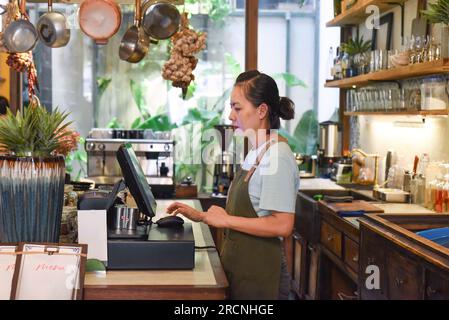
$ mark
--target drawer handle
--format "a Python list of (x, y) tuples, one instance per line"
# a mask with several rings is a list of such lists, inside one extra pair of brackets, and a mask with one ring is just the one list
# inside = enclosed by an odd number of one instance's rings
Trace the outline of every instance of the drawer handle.
[(431, 288), (433, 287), (428, 286), (427, 289), (427, 294), (429, 297), (435, 295), (438, 291), (434, 289)]
[(404, 280), (396, 277), (395, 280), (397, 288), (398, 287), (402, 286), (404, 284)]
[(333, 235), (328, 235), (327, 240), (328, 241), (330, 242), (331, 241), (334, 239)]
[(359, 256), (357, 255), (352, 258), (353, 262), (358, 262), (359, 260)]

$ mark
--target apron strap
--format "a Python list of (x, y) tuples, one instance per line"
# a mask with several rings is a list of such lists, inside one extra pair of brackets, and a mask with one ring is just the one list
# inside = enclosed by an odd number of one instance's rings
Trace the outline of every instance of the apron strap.
[(284, 142), (288, 142), (286, 141), (288, 140), (281, 136), (277, 136), (280, 137), (276, 140), (270, 140), (265, 146), (262, 152), (257, 156), (255, 164), (253, 165), (246, 175), (244, 179), (245, 182), (248, 182), (259, 165), (263, 157), (270, 147), (275, 144), (279, 142), (279, 141)]

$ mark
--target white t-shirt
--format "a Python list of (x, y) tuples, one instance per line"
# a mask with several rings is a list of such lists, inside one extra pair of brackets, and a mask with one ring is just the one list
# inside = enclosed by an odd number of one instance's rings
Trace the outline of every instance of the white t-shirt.
[[(253, 174), (249, 182), (249, 196), (254, 209), (259, 217), (270, 215), (272, 211), (276, 211), (290, 213), (295, 213), (296, 200), (300, 182), (299, 177), (299, 173), (295, 158), (289, 146), (286, 142), (278, 142), (271, 146), (262, 158), (261, 162)], [(254, 150), (249, 151), (242, 166), (243, 170), (249, 170), (256, 161), (257, 157), (264, 149), (266, 142)]]

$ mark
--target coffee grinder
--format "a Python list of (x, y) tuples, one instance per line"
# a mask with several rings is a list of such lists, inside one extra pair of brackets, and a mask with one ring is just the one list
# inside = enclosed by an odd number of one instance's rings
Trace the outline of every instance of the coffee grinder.
[(319, 176), (326, 178), (330, 178), (331, 172), (332, 172), (333, 164), (338, 162), (341, 157), (341, 149), (339, 135), (339, 126), (338, 122), (327, 121), (319, 124), (320, 128), (320, 133), (318, 151), (318, 158)]
[(235, 143), (233, 138), (234, 134), (234, 127), (230, 125), (218, 125), (214, 127), (219, 132), (221, 140), (221, 151), (215, 164), (214, 174), (213, 191), (212, 196), (219, 197), (226, 197), (231, 183), (234, 177), (236, 151), (235, 153)]

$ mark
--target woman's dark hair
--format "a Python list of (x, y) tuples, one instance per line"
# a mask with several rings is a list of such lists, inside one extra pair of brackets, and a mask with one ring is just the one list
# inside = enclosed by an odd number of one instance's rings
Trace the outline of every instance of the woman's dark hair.
[(0, 96), (0, 115), (6, 115), (7, 113), (7, 108), (9, 108), (9, 104), (8, 99), (2, 96)]
[(292, 100), (286, 97), (280, 97), (277, 85), (273, 78), (256, 70), (252, 70), (240, 74), (236, 80), (235, 86), (241, 86), (243, 90), (245, 97), (256, 107), (264, 103), (268, 105), (269, 111), (269, 117), (270, 129), (280, 129), (280, 119), (289, 120), (294, 118), (294, 104)]

